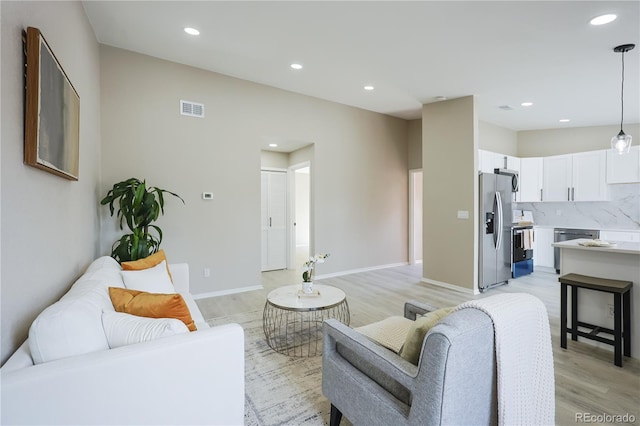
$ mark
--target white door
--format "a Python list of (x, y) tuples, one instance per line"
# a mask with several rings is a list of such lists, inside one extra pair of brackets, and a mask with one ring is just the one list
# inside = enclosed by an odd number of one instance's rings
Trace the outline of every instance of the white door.
[(261, 171), (261, 210), (262, 244), (262, 271), (266, 271), (286, 268), (286, 256), (287, 250), (286, 227), (287, 189), (287, 177), (286, 172), (268, 171)]

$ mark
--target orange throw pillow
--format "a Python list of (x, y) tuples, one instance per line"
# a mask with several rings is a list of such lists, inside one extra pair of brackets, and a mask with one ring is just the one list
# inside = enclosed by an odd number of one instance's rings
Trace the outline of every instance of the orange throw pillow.
[(196, 327), (186, 303), (181, 295), (176, 293), (172, 294), (159, 294), (121, 288), (109, 287), (109, 294), (113, 305), (116, 311), (138, 316), (153, 318), (173, 318), (181, 320), (187, 327), (191, 331), (195, 331)]
[(133, 270), (131, 271), (148, 269), (158, 265), (163, 261), (167, 261), (166, 262), (167, 271), (172, 283), (173, 281), (172, 276), (169, 268), (169, 264), (166, 258), (166, 255), (163, 249), (160, 249), (159, 251), (145, 258), (134, 261), (121, 262), (121, 266), (123, 270)]

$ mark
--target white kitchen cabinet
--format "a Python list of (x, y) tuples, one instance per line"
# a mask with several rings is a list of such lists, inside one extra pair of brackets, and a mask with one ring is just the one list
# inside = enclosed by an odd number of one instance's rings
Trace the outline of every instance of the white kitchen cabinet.
[(521, 166), (521, 159), (517, 157), (509, 156), (507, 154), (506, 159), (506, 167), (507, 169), (516, 171), (520, 172)]
[(601, 201), (607, 199), (606, 176), (606, 150), (601, 150), (572, 154), (544, 157), (543, 164), (543, 201)]
[(607, 162), (606, 169), (607, 175), (606, 184), (635, 183), (640, 182), (640, 146), (636, 145), (631, 147), (629, 153), (619, 154), (610, 149), (606, 151)]
[(479, 154), (479, 171), (485, 173), (494, 173), (494, 168), (504, 168), (505, 164), (505, 155), (489, 151), (482, 150), (478, 150)]
[(571, 201), (572, 165), (572, 154), (544, 157), (543, 162), (543, 197), (542, 201)]
[(617, 241), (636, 242), (640, 242), (640, 231), (609, 231), (601, 230), (599, 238), (605, 241)]
[(600, 150), (573, 154), (572, 157), (572, 182), (571, 197), (572, 201), (603, 201), (607, 199), (606, 172), (606, 150)]
[(552, 245), (554, 237), (554, 228), (534, 227), (534, 250), (533, 254), (534, 262), (534, 268), (537, 267), (554, 268), (554, 248)]
[(543, 157), (532, 157), (530, 158), (520, 158), (520, 172), (519, 176), (520, 188), (518, 195), (518, 202), (538, 202), (542, 201), (543, 179)]

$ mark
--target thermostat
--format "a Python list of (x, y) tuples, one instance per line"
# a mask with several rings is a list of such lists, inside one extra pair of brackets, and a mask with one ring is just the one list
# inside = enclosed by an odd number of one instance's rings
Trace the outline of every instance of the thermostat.
[(205, 200), (212, 200), (213, 198), (213, 193), (211, 192), (203, 192), (202, 195), (202, 199)]

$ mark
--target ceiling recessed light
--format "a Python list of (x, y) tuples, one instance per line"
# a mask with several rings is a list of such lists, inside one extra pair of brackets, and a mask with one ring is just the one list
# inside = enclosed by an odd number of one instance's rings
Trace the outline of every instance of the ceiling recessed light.
[(270, 142), (269, 147), (276, 147), (279, 145), (275, 143), (271, 143)]
[(590, 24), (596, 26), (607, 24), (613, 21), (617, 18), (617, 15), (613, 14), (606, 14), (598, 16), (590, 20)]
[(369, 91), (373, 91), (375, 89), (374, 86), (368, 85), (367, 85), (363, 87), (365, 91), (366, 90)]
[(565, 123), (570, 122), (570, 119), (560, 119), (559, 122)]
[(299, 70), (303, 68), (303, 66), (301, 64), (297, 63), (292, 63), (290, 66), (292, 69)]
[(190, 35), (196, 36), (200, 34), (200, 33), (197, 29), (189, 27), (185, 27), (184, 30), (184, 32)]
[(522, 101), (521, 106), (526, 107), (531, 106), (534, 104), (531, 102), (523, 102)]
[(437, 96), (434, 98), (438, 101), (443, 101), (449, 99), (445, 96)]

